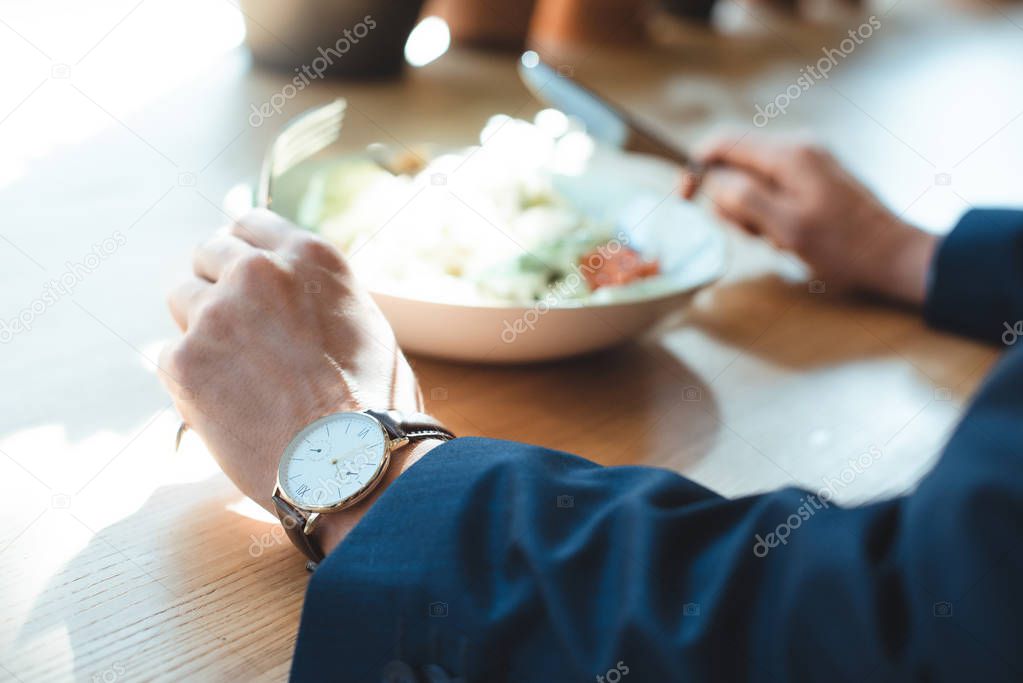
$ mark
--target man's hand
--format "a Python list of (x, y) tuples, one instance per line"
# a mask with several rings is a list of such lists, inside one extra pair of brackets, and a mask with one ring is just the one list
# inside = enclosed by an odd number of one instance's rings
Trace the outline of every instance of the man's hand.
[[(255, 211), (196, 250), (193, 275), (174, 289), (169, 298), (171, 313), (185, 334), (161, 352), (161, 376), (184, 420), (200, 435), (226, 474), (251, 498), (269, 510), (280, 456), (292, 436), (318, 417), (343, 410), (378, 409), (421, 410), (421, 398), (415, 376), (397, 345), (392, 330), (368, 294), (360, 288), (338, 250), (267, 211)], [(348, 514), (341, 531), (325, 529), (323, 542), (326, 553), (355, 522)], [(404, 453), (392, 464), (390, 480), (426, 451), (421, 446), (415, 454)]]
[[(903, 302), (921, 304), (925, 298), (927, 275), (938, 238), (902, 221), (878, 201), (871, 192), (844, 170), (828, 152), (810, 145), (746, 137), (716, 140), (697, 156), (709, 169), (702, 181), (703, 190), (723, 218), (801, 257), (826, 282), (870, 292)], [(696, 193), (697, 184), (687, 179), (682, 192), (688, 199)]]

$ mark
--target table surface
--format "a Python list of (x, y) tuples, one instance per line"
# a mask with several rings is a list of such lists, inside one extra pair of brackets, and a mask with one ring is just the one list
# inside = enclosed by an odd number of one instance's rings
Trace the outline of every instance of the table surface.
[[(253, 180), (265, 145), (287, 116), (341, 94), (351, 102), (345, 142), (469, 142), (491, 114), (532, 115), (538, 108), (515, 79), (511, 56), (455, 51), (391, 84), (316, 82), (287, 102), (285, 112), (253, 128), (250, 109), (280, 90), (286, 77), (255, 68), (239, 47), (238, 14), (230, 3), (147, 1), (88, 6), (68, 2), (58, 23), (26, 2), (0, 10), (5, 89), (0, 96), (0, 320), (26, 316), (32, 326), (0, 347), (3, 408), (0, 412), (0, 680), (285, 679), (307, 580), (301, 561), (268, 517), (243, 500), (192, 436), (173, 454), (176, 417), (153, 372), (159, 346), (176, 333), (163, 304), (166, 289), (186, 270), (192, 248), (226, 220), (222, 200), (233, 186)], [(619, 349), (576, 360), (530, 367), (483, 367), (413, 359), (433, 411), (459, 433), (527, 441), (575, 452), (609, 465), (636, 463), (669, 467), (731, 497), (795, 484), (815, 489), (836, 478), (840, 500), (857, 501), (903, 492), (930, 468), (974, 389), (996, 358), (995, 350), (929, 330), (914, 313), (809, 287), (800, 264), (760, 243), (736, 236), (730, 274), (645, 338)], [(1016, 9), (915, 13), (909, 1), (876, 10), (881, 27), (765, 128), (769, 133), (810, 128), (898, 212), (929, 229), (945, 230), (970, 206), (1018, 202), (1023, 166), (1023, 93), (1020, 89), (1023, 13)], [(721, 126), (752, 132), (753, 104), (770, 102), (828, 47), (839, 47), (847, 30), (811, 29), (745, 17), (751, 30), (731, 39), (662, 27), (663, 46), (644, 50), (580, 49), (563, 53), (561, 61), (686, 144)], [(872, 450), (882, 455), (851, 477), (848, 461)], [(47, 297), (47, 282), (67, 277), (70, 291)], [(90, 255), (97, 244), (117, 244), (102, 259)]]

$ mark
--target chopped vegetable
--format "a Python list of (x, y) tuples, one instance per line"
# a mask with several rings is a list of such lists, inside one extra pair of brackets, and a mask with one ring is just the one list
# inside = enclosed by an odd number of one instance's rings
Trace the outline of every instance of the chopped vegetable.
[(578, 265), (591, 291), (604, 287), (625, 285), (638, 280), (659, 274), (660, 269), (657, 260), (645, 260), (639, 252), (627, 246), (619, 245), (616, 250), (612, 250), (612, 244), (607, 244), (586, 254), (580, 260)]

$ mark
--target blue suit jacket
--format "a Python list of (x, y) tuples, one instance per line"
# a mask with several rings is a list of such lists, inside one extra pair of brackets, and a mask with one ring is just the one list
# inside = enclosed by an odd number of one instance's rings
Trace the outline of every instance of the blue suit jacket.
[[(465, 437), (441, 446), (399, 478), (310, 579), (292, 671), (297, 681), (618, 681), (1023, 680), (1023, 349), (1010, 351), (987, 380), (933, 470), (910, 495), (861, 507), (840, 508), (818, 494), (792, 489), (738, 499), (726, 499), (672, 472), (644, 467), (603, 467), (578, 457), (529, 445)], [(939, 247), (924, 315), (934, 325), (996, 342), (1023, 314), (1023, 212), (977, 211), (968, 214)]]

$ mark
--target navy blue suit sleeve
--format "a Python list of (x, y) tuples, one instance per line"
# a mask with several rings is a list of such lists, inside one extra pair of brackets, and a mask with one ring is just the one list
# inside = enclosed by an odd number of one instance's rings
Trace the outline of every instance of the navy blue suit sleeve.
[[(990, 376), (932, 472), (908, 496), (850, 509), (835, 506), (828, 492), (790, 489), (730, 501), (668, 471), (638, 467), (604, 468), (571, 455), (526, 445), (480, 439), (458, 439), (432, 451), (388, 488), (352, 533), (315, 571), (308, 590), (291, 674), (296, 681), (444, 680), (438, 672), (468, 681), (754, 681), (1023, 680), (1023, 581), (1023, 546), (1016, 540), (1023, 511), (1023, 349), (1013, 349)], [(1009, 212), (971, 212), (941, 244), (925, 313), (934, 325), (998, 341), (1006, 323), (1023, 319), (1023, 215)]]
[(1023, 211), (999, 210), (974, 210), (967, 213), (941, 244), (932, 267), (930, 286), (924, 312), (926, 320), (936, 327), (998, 343), (1015, 343), (1017, 322), (1023, 330), (1023, 279)]
[(644, 467), (601, 467), (577, 457), (532, 446), (474, 438), (459, 439), (435, 449), (394, 483), (311, 578), (293, 665), (293, 680), (416, 680), (396, 675), (435, 666), (466, 681), (754, 681), (1021, 680), (1023, 557), (1016, 535), (1023, 512), (1023, 434), (1017, 424), (1023, 409), (1023, 354), (1013, 351), (992, 376), (938, 464), (910, 496), (856, 508), (839, 508), (827, 493), (790, 489), (732, 501), (670, 472)]

